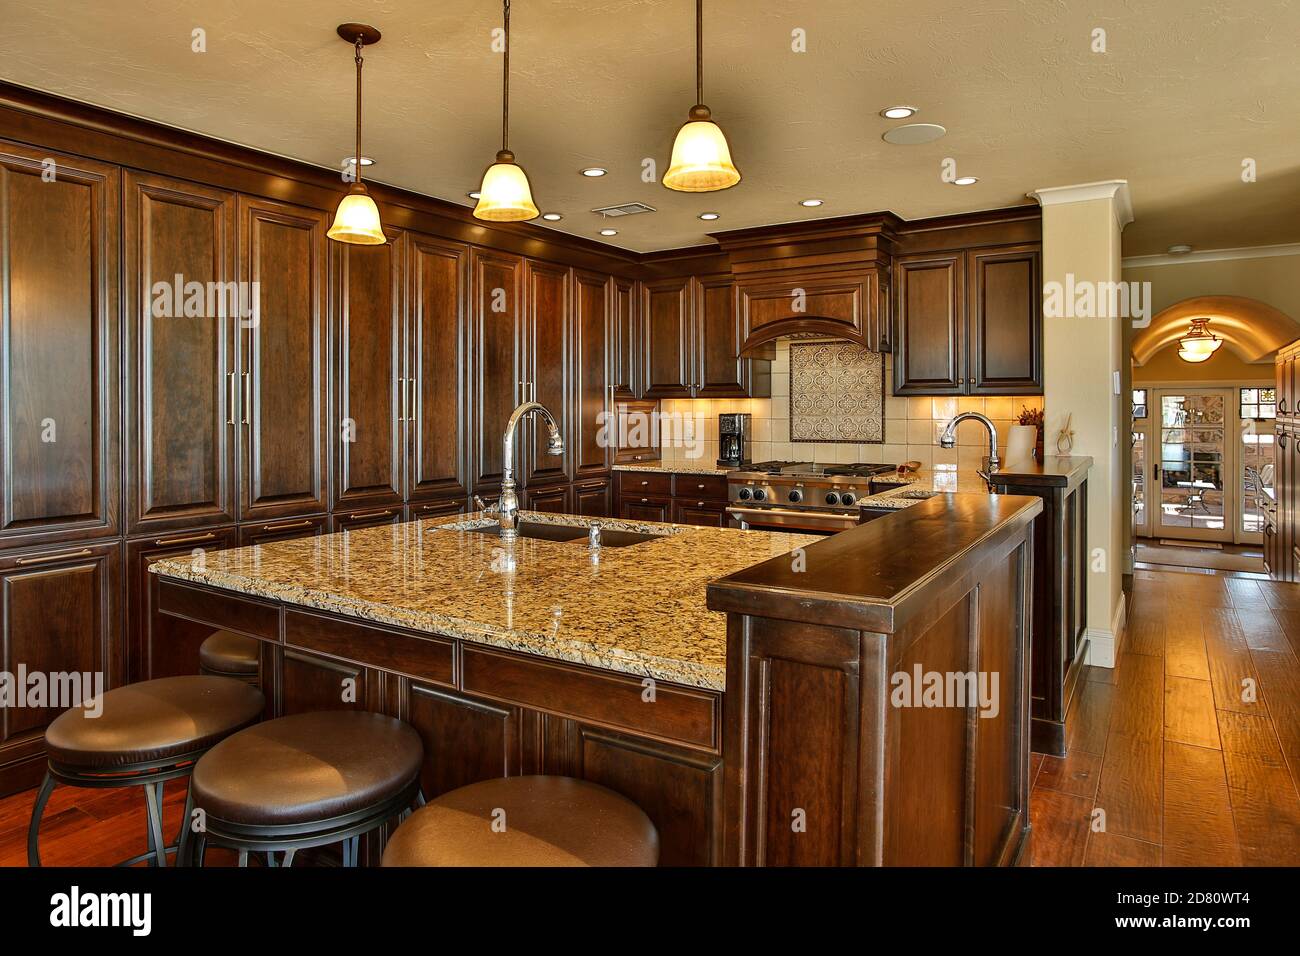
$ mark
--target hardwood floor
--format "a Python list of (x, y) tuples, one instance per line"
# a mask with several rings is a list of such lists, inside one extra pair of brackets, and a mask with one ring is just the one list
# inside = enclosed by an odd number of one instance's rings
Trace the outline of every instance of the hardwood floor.
[(1088, 668), (1078, 701), (1067, 720), (1068, 756), (1061, 758), (1033, 755), (1031, 804), (1034, 866), (1209, 866), (1300, 865), (1300, 587), (1239, 577), (1138, 570), (1116, 669)]
[[(1224, 576), (1137, 570), (1117, 669), (1088, 668), (1078, 701), (1067, 720), (1069, 755), (1063, 758), (1032, 756), (1033, 865), (1089, 866), (1300, 865), (1300, 586)], [(46, 865), (106, 866), (144, 850), (145, 820), (141, 790), (90, 790), (59, 787), (51, 798), (42, 827), (42, 855)], [(26, 864), (26, 834), (34, 790), (0, 799), (0, 866)], [(180, 822), (185, 790), (173, 782), (164, 800), (166, 832), (172, 840)], [(211, 850), (208, 865), (231, 865), (233, 853)]]

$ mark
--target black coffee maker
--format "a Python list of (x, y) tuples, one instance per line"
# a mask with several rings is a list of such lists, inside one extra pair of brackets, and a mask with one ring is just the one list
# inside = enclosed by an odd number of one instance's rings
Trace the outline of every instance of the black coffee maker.
[(752, 416), (748, 413), (725, 413), (718, 416), (719, 451), (717, 467), (729, 467), (738, 468), (751, 462), (752, 450)]

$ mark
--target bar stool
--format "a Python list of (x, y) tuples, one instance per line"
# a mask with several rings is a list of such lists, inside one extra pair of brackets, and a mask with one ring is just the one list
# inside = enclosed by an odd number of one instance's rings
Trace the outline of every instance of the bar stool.
[[(262, 693), (248, 684), (222, 677), (196, 675), (157, 679), (116, 688), (57, 717), (45, 731), (48, 768), (34, 806), (28, 834), (28, 861), (30, 866), (41, 866), (38, 841), (40, 821), (48, 799), (58, 783), (87, 788), (144, 787), (148, 820), (148, 851), (117, 865), (130, 865), (150, 858), (150, 866), (165, 866), (167, 852), (185, 853), (192, 805), (188, 795), (177, 845), (165, 846), (162, 835), (162, 805), (164, 782), (189, 775), (196, 760), (214, 744), (259, 720), (266, 706)], [(97, 717), (89, 713), (97, 703), (103, 708)]]
[(199, 648), (200, 674), (234, 678), (257, 686), (260, 678), (260, 641), (227, 630), (219, 630), (207, 637)]
[(357, 866), (359, 837), (409, 810), (418, 798), (423, 746), (415, 729), (392, 717), (367, 712), (333, 711), (300, 714), (267, 721), (232, 735), (207, 752), (193, 769), (191, 792), (195, 808), (203, 812), (204, 826), (193, 841), (191, 862), (201, 866), (208, 845), (238, 850), (240, 866), (247, 866), (250, 853), (264, 853), (268, 864), (275, 866), (275, 852), (284, 852), (282, 865), (290, 866), (299, 849), (342, 842), (344, 866)]
[(613, 867), (654, 867), (659, 859), (659, 838), (655, 826), (638, 806), (612, 790), (574, 778), (559, 776), (516, 776), (483, 781), (448, 792), (432, 800), (402, 823), (389, 841), (381, 862), (384, 867), (482, 867), (486, 866), (543, 867), (574, 866)]

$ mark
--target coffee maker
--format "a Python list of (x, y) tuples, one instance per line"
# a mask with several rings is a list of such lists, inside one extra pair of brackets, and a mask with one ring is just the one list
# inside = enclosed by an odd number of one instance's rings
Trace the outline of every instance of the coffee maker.
[(725, 413), (718, 416), (719, 456), (716, 466), (738, 468), (751, 462), (752, 444), (752, 416), (748, 413)]

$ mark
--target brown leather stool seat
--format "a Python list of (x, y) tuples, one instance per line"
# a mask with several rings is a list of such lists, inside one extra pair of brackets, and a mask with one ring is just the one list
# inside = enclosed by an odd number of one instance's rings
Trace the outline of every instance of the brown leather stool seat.
[(260, 674), (260, 641), (229, 631), (221, 630), (215, 632), (203, 641), (199, 651), (200, 673), (233, 677), (255, 683)]
[[(152, 865), (165, 865), (166, 852), (178, 850), (186, 843), (184, 828), (175, 846), (165, 846), (161, 833), (161, 809), (164, 782), (189, 775), (199, 757), (217, 742), (259, 721), (266, 703), (260, 691), (246, 683), (226, 677), (194, 675), (158, 679), (117, 687), (58, 716), (46, 730), (47, 772), (35, 802), (28, 837), (29, 865), (39, 866), (38, 828), (47, 800), (57, 784), (96, 788), (144, 787), (149, 821), (149, 851), (125, 862), (136, 862), (148, 858)], [(188, 796), (183, 817), (188, 822), (191, 805)]]
[(236, 848), (245, 863), (247, 851), (286, 851), (286, 866), (298, 848), (344, 842), (344, 865), (356, 862), (357, 837), (408, 809), (417, 798), (424, 746), (412, 726), (389, 716), (368, 712), (336, 711), (300, 714), (260, 723), (226, 739), (206, 753), (194, 769), (190, 786), (195, 805), (206, 814), (206, 831), (195, 851), (201, 856), (204, 843)]
[(655, 867), (659, 857), (659, 838), (655, 826), (638, 806), (611, 790), (582, 780), (560, 776), (516, 776), (485, 781), (459, 788), (434, 799), (402, 823), (387, 845), (382, 866), (521, 866)]

